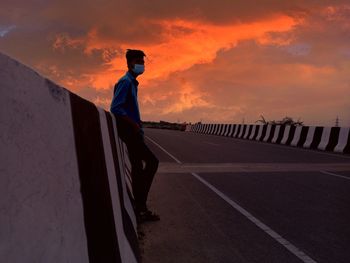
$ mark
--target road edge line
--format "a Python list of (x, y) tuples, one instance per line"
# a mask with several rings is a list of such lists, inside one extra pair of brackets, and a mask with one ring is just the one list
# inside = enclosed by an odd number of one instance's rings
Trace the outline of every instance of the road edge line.
[(179, 164), (182, 164), (182, 162), (177, 159), (177, 158), (167, 151), (160, 145), (149, 137), (147, 136), (145, 136), (145, 137), (157, 146), (169, 156)]
[(340, 175), (330, 172), (322, 170), (319, 171), (319, 172), (324, 174), (333, 176), (338, 177), (344, 179), (350, 180), (350, 177), (348, 177)]

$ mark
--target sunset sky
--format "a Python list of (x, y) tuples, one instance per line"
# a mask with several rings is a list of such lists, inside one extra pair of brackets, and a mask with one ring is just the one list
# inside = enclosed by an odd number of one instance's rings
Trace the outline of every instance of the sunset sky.
[(262, 115), (269, 120), (279, 120), (286, 116), (300, 118), (307, 125), (333, 126), (338, 115), (342, 126), (350, 126), (350, 1), (282, 0), (256, 1), (220, 0), (216, 1), (204, 0), (131, 0), (127, 1), (109, 0), (94, 1), (90, 0), (21, 0), (0, 0), (0, 51), (33, 68), (46, 77), (104, 108), (109, 109), (114, 84), (126, 72), (125, 50), (129, 48), (142, 49), (146, 54), (146, 71), (139, 79), (139, 100), (142, 119), (146, 121), (168, 121), (218, 123), (254, 123)]

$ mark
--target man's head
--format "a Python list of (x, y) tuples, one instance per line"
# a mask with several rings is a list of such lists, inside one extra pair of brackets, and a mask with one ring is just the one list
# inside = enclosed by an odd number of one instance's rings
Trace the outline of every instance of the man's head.
[(128, 66), (129, 71), (133, 72), (136, 76), (142, 74), (144, 71), (144, 57), (146, 56), (144, 52), (141, 50), (136, 50), (128, 49), (126, 53), (127, 64)]

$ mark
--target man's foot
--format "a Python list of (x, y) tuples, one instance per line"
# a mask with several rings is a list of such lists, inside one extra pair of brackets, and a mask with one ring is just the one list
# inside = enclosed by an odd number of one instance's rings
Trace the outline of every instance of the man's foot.
[(149, 210), (143, 210), (145, 211), (141, 211), (136, 215), (137, 223), (139, 223), (139, 224), (144, 222), (155, 221), (159, 221), (160, 219), (159, 215)]

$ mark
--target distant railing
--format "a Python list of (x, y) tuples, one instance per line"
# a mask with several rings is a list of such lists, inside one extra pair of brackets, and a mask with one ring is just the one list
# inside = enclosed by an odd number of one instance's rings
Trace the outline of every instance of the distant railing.
[(228, 124), (205, 124), (199, 123), (192, 125), (187, 125), (186, 131), (191, 132), (223, 136), (244, 139), (252, 140), (270, 143), (280, 144), (298, 147), (349, 154), (350, 152), (350, 127), (331, 127), (309, 126), (272, 125)]

